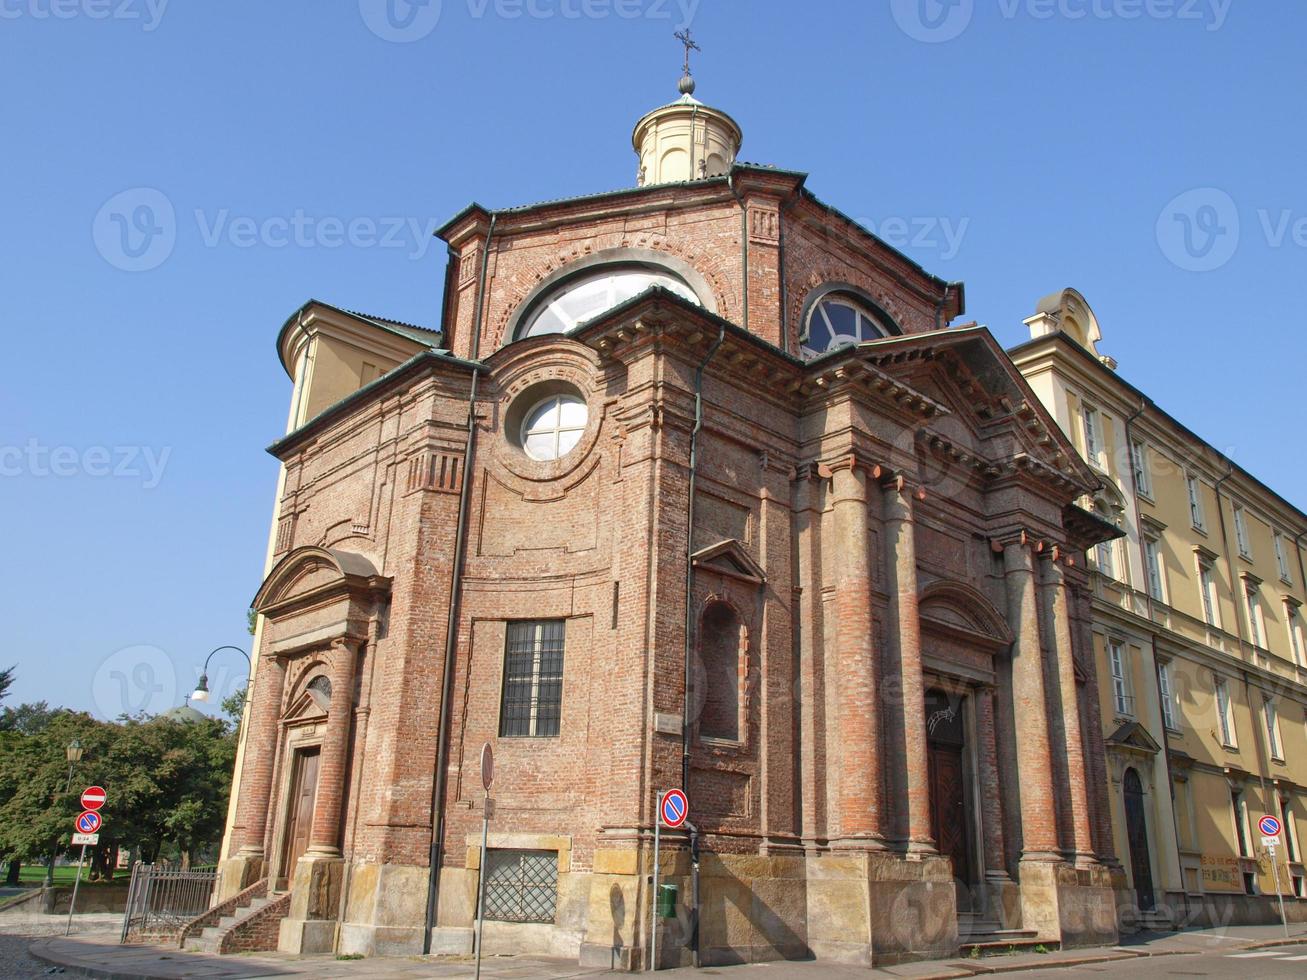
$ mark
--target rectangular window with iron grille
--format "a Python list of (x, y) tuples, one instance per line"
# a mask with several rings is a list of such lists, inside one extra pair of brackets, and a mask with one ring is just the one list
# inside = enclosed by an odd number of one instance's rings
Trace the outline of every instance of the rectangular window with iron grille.
[(563, 620), (510, 622), (507, 627), (500, 725), (500, 737), (553, 737), (559, 734), (560, 727), (565, 625)]
[(558, 881), (558, 851), (493, 849), (487, 851), (485, 899), (485, 919), (512, 922), (553, 923), (555, 919)]

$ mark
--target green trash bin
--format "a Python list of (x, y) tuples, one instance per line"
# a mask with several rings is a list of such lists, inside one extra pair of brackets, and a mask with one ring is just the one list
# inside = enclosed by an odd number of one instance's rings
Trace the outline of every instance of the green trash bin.
[(674, 884), (662, 884), (659, 888), (657, 911), (659, 917), (666, 919), (675, 918), (676, 914), (675, 909), (678, 897), (678, 886)]

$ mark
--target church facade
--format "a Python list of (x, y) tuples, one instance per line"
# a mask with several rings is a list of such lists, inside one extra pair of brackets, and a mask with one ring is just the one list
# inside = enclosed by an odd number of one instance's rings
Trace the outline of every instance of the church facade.
[[(469, 206), (438, 232), (451, 248), (441, 324), (431, 330), (310, 301), (285, 323), (278, 350), (294, 386), (289, 432), (271, 448), (283, 464), (266, 577), (257, 597), (257, 656), (222, 867), (222, 899), (266, 892), (283, 950), (372, 953), (469, 952), (479, 884), (486, 877), (485, 949), (575, 955), (581, 963), (641, 969), (657, 944), (659, 964), (736, 962), (807, 956), (870, 964), (952, 954), (972, 942), (1089, 945), (1117, 939), (1117, 902), (1130, 900), (1112, 842), (1086, 551), (1121, 532), (1081, 506), (1102, 484), (987, 329), (963, 324), (964, 288), (935, 277), (811, 194), (804, 174), (736, 162), (741, 129), (682, 85), (683, 98), (644, 117), (636, 128), (637, 188), (502, 211)], [(688, 793), (698, 870), (686, 830), (661, 832), (659, 877), (679, 887), (671, 918), (651, 914), (656, 794), (678, 785)], [(490, 743), (495, 761), (488, 853), (482, 866), (480, 752)]]

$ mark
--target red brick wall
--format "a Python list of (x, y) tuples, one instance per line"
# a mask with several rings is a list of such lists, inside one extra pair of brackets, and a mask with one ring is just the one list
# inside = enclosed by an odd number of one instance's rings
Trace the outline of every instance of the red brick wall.
[(271, 951), (277, 949), (281, 921), (287, 916), (291, 895), (286, 893), (264, 906), (233, 926), (221, 936), (217, 952), (221, 954)]

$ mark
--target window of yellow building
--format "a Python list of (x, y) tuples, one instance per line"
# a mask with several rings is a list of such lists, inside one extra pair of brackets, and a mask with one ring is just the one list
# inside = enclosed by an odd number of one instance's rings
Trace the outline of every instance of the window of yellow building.
[(1114, 708), (1118, 715), (1133, 717), (1133, 699), (1131, 695), (1126, 664), (1127, 655), (1124, 644), (1117, 640), (1109, 640), (1107, 644), (1112, 681)]
[(1283, 761), (1283, 751), (1276, 706), (1272, 699), (1266, 698), (1263, 703), (1263, 714), (1269, 752), (1272, 758), (1278, 761)]
[(1186, 475), (1186, 482), (1192, 527), (1200, 531), (1206, 531), (1205, 518), (1200, 485), (1198, 477), (1192, 473)]
[(1241, 557), (1251, 560), (1252, 556), (1250, 539), (1247, 524), (1246, 512), (1242, 506), (1235, 505), (1234, 510), (1234, 520), (1237, 546)]
[(1286, 624), (1293, 661), (1300, 666), (1304, 664), (1304, 638), (1300, 608), (1296, 600), (1290, 597), (1286, 597), (1285, 602)]
[(1204, 618), (1207, 624), (1216, 628), (1220, 629), (1219, 610), (1217, 600), (1213, 566), (1210, 560), (1200, 556), (1198, 560), (1198, 568), (1200, 595)]
[(1143, 546), (1149, 593), (1152, 598), (1159, 601), (1165, 601), (1164, 567), (1158, 539), (1151, 537), (1145, 537)]
[(1236, 747), (1232, 708), (1227, 682), (1223, 678), (1215, 677), (1215, 700), (1221, 741), (1223, 745), (1232, 748)]
[(1100, 416), (1097, 409), (1086, 404), (1082, 409), (1082, 422), (1086, 457), (1089, 462), (1101, 468), (1103, 467), (1103, 451), (1104, 445)]
[(1172, 665), (1168, 662), (1160, 665), (1158, 673), (1159, 685), (1159, 690), (1163, 720), (1166, 728), (1172, 731), (1179, 731), (1178, 713), (1173, 692), (1172, 673)]
[(1150, 499), (1153, 497), (1148, 448), (1144, 443), (1137, 441), (1132, 441), (1130, 446), (1131, 458), (1136, 490), (1141, 495)]
[(1292, 574), (1288, 561), (1284, 540), (1284, 535), (1276, 531), (1273, 537), (1275, 554), (1279, 576), (1282, 582), (1289, 585), (1293, 584)]
[(1256, 585), (1250, 582), (1245, 582), (1245, 595), (1250, 641), (1256, 647), (1265, 648), (1262, 615)]

